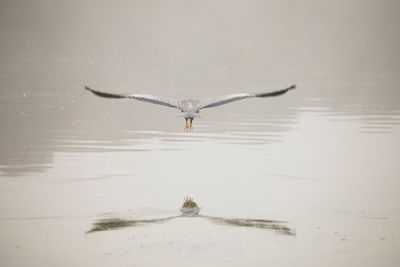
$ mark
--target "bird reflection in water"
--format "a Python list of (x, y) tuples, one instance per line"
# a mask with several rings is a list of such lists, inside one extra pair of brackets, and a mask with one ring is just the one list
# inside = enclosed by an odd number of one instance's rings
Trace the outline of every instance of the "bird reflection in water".
[(111, 218), (98, 220), (93, 225), (92, 229), (87, 232), (88, 233), (117, 229), (127, 227), (138, 226), (147, 224), (160, 223), (166, 222), (178, 218), (186, 217), (201, 218), (207, 219), (214, 223), (225, 225), (248, 227), (271, 230), (284, 235), (295, 235), (295, 231), (283, 224), (287, 223), (283, 221), (258, 219), (238, 218), (233, 219), (202, 215), (199, 214), (200, 209), (197, 204), (192, 198), (186, 197), (181, 209), (181, 215), (153, 219), (141, 220), (132, 220), (117, 218)]

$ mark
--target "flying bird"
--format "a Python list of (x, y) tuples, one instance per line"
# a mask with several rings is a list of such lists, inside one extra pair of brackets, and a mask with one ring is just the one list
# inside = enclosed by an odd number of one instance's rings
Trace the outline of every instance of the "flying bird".
[(199, 100), (186, 99), (182, 100), (174, 99), (175, 98), (157, 96), (142, 94), (118, 94), (102, 92), (93, 89), (85, 85), (85, 89), (90, 91), (94, 94), (101, 97), (110, 98), (129, 98), (151, 103), (179, 109), (186, 122), (184, 130), (188, 131), (193, 129), (193, 125), (192, 125), (194, 118), (199, 117), (199, 112), (203, 109), (215, 107), (226, 104), (236, 101), (248, 98), (257, 97), (269, 97), (278, 96), (283, 94), (292, 89), (297, 87), (293, 85), (287, 88), (275, 91), (263, 93), (247, 93), (233, 94)]

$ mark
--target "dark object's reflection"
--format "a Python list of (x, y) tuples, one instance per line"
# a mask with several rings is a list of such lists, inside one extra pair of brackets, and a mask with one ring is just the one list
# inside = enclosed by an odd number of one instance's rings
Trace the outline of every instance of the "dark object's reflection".
[(140, 220), (130, 220), (118, 218), (114, 218), (104, 219), (99, 220), (94, 223), (92, 229), (87, 232), (88, 233), (96, 232), (101, 231), (110, 230), (127, 227), (136, 226), (146, 224), (155, 223), (159, 223), (168, 221), (172, 219), (182, 217), (180, 216), (172, 216), (170, 217), (160, 218), (156, 219)]
[(281, 221), (267, 220), (257, 219), (239, 218), (233, 219), (217, 217), (205, 216), (200, 215), (200, 217), (207, 218), (211, 220), (212, 222), (216, 223), (236, 226), (251, 227), (256, 228), (273, 230), (277, 232), (278, 233), (288, 235), (295, 235), (295, 231), (287, 226), (283, 225), (285, 222)]
[(92, 229), (87, 232), (88, 233), (117, 229), (127, 227), (138, 226), (148, 224), (157, 223), (161, 223), (169, 221), (173, 219), (184, 217), (198, 218), (202, 218), (209, 219), (211, 222), (226, 225), (249, 227), (263, 229), (273, 230), (278, 233), (288, 235), (295, 235), (295, 231), (292, 229), (284, 225), (283, 226), (284, 222), (280, 221), (266, 220), (256, 219), (238, 218), (234, 219), (217, 217), (201, 215), (197, 215), (187, 216), (182, 214), (182, 215), (154, 219), (142, 220), (132, 220), (117, 218), (113, 218), (103, 219), (96, 221), (93, 225)]
[(93, 225), (92, 229), (87, 232), (88, 233), (115, 229), (154, 223), (161, 223), (169, 221), (173, 219), (184, 217), (199, 218), (204, 218), (210, 220), (211, 222), (226, 225), (248, 227), (272, 230), (278, 233), (288, 235), (295, 235), (295, 231), (292, 229), (285, 226), (283, 221), (267, 220), (258, 219), (238, 218), (234, 219), (202, 215), (198, 214), (200, 209), (192, 198), (187, 197), (181, 208), (182, 215), (154, 219), (142, 220), (132, 220), (117, 218), (111, 218), (98, 220)]

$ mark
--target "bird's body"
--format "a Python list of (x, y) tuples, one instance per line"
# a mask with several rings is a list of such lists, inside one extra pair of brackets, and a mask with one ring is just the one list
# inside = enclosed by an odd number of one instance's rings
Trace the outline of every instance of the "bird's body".
[(276, 91), (265, 93), (252, 93), (234, 94), (217, 97), (213, 98), (209, 98), (202, 100), (191, 100), (193, 99), (178, 100), (173, 98), (139, 94), (118, 94), (108, 93), (97, 91), (85, 85), (85, 89), (90, 91), (94, 94), (101, 97), (112, 98), (130, 98), (142, 101), (165, 106), (179, 109), (181, 112), (181, 116), (185, 118), (186, 121), (185, 130), (191, 130), (194, 118), (199, 117), (199, 113), (201, 109), (215, 107), (226, 104), (231, 102), (236, 101), (247, 98), (256, 97), (267, 97), (278, 96), (283, 94), (292, 89), (297, 87), (293, 85), (288, 88)]
[(179, 101), (179, 107), (181, 108), (181, 112), (183, 112), (185, 118), (194, 118), (199, 116), (200, 106), (200, 101), (196, 100), (183, 100)]

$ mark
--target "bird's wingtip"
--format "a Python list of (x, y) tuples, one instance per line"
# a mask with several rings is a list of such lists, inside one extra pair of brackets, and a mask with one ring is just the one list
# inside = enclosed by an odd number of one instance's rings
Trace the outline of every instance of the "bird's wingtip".
[(296, 85), (294, 84), (292, 85), (287, 89), (295, 89), (296, 87)]
[(85, 84), (84, 89), (91, 91), (93, 90), (88, 86), (87, 87)]

